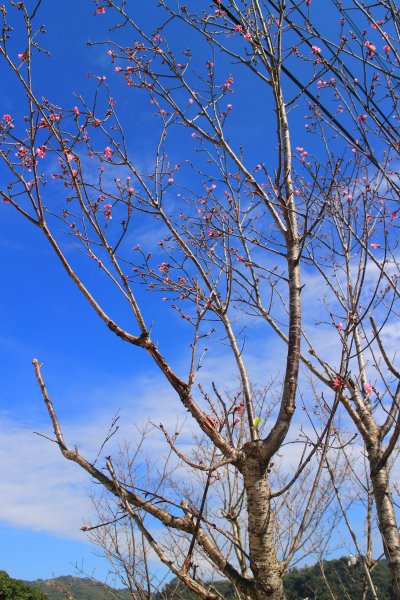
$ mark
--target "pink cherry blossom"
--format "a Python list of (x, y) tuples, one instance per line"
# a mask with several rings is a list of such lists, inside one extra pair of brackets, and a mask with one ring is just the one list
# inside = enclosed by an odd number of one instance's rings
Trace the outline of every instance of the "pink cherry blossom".
[(244, 36), (244, 39), (249, 40), (251, 39), (251, 35), (248, 31)]
[(166, 275), (169, 273), (170, 265), (168, 263), (164, 262), (162, 262), (158, 269), (160, 269), (158, 270)]
[(77, 116), (79, 116), (80, 112), (79, 114), (79, 110), (77, 106), (75, 106), (73, 110), (74, 114)]
[(174, 180), (171, 176), (168, 180), (168, 184), (171, 184), (175, 181)]
[(333, 387), (336, 388), (342, 389), (346, 387), (346, 386), (343, 380), (338, 376), (336, 376), (334, 380), (332, 382)]
[(380, 244), (376, 243), (371, 243), (371, 248), (375, 250), (375, 249), (380, 248)]
[(46, 150), (47, 149), (46, 146), (42, 145), (43, 146), (39, 146), (36, 150), (36, 155), (40, 157), (40, 158), (44, 158)]
[(106, 147), (104, 151), (104, 155), (107, 159), (111, 159), (112, 157), (112, 149), (110, 147)]
[(321, 48), (315, 45), (313, 45), (312, 48), (313, 53), (316, 54), (320, 54), (321, 52)]
[(336, 327), (339, 332), (341, 331), (343, 327), (343, 323), (342, 322), (338, 322), (336, 326)]
[(236, 411), (239, 415), (242, 415), (244, 411), (244, 405), (241, 403), (237, 406)]
[(105, 14), (105, 7), (103, 6), (104, 7), (99, 7), (95, 12), (96, 15), (101, 14)]
[(231, 85), (232, 85), (234, 80), (232, 75), (230, 75), (228, 79), (223, 85), (224, 88), (229, 89)]
[(373, 392), (373, 386), (371, 384), (367, 383), (364, 385), (364, 389), (367, 394), (369, 394)]

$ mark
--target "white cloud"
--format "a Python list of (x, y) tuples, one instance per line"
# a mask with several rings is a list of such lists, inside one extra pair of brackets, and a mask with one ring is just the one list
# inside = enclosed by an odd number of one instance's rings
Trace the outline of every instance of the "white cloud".
[[(62, 456), (56, 444), (34, 433), (38, 431), (50, 438), (54, 438), (50, 421), (45, 425), (40, 411), (37, 420), (27, 423), (8, 416), (0, 416), (0, 456), (2, 487), (2, 502), (0, 508), (0, 520), (10, 525), (18, 526), (37, 531), (43, 531), (82, 541), (87, 538), (80, 530), (84, 520), (94, 515), (88, 492), (91, 486), (90, 476), (79, 467)], [(82, 455), (91, 460), (95, 459), (116, 412), (121, 407), (118, 432), (101, 452), (101, 464), (105, 454), (117, 455), (118, 449), (127, 440), (133, 443), (140, 438), (140, 432), (149, 420), (158, 425), (161, 420), (170, 432), (174, 433), (178, 420), (181, 424), (187, 417), (187, 413), (172, 392), (166, 391), (156, 378), (150, 381), (145, 378), (139, 378), (134, 382), (125, 382), (116, 390), (115, 383), (108, 389), (96, 390), (97, 410), (93, 407), (88, 410), (82, 402), (82, 412), (62, 416), (62, 428), (67, 445), (71, 448), (77, 446)], [(156, 456), (158, 463), (168, 452), (168, 446), (161, 432), (151, 427), (146, 439), (145, 450), (149, 456)], [(185, 433), (193, 436), (195, 423), (191, 419), (186, 422)]]
[(2, 419), (0, 422), (2, 431), (0, 439), (0, 451), (2, 490), (2, 500), (0, 510), (0, 519), (6, 523), (38, 531), (44, 531), (83, 541), (85, 536), (79, 531), (82, 524), (82, 516), (91, 512), (90, 503), (85, 492), (87, 478), (75, 465), (66, 465), (56, 445), (35, 435), (31, 429), (14, 421)]

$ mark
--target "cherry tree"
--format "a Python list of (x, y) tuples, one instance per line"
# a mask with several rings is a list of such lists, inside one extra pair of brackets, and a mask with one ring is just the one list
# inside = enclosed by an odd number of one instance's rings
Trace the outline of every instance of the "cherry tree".
[[(14, 74), (17, 96), (26, 103), (24, 119), (5, 113), (1, 122), (1, 158), (10, 175), (1, 188), (4, 211), (13, 209), (42, 232), (69, 277), (109, 331), (150, 357), (195, 423), (207, 452), (183, 453), (175, 436), (160, 424), (167, 445), (181, 462), (200, 474), (202, 494), (196, 500), (174, 490), (140, 489), (109, 455), (102, 468), (67, 445), (38, 360), (33, 364), (62, 455), (78, 464), (115, 496), (152, 551), (185, 585), (206, 599), (221, 597), (197, 580), (193, 566), (196, 553), (233, 584), (240, 598), (284, 599), (282, 574), (307, 546), (320, 507), (327, 509), (338, 488), (330, 466), (336, 453), (358, 432), (367, 461), (384, 553), (390, 566), (395, 598), (400, 598), (400, 544), (390, 470), (399, 435), (399, 370), (390, 336), (396, 326), (398, 299), (397, 221), (399, 184), (396, 172), (398, 108), (397, 104), (399, 15), (391, 0), (368, 4), (352, 0), (330, 3), (323, 16), (313, 2), (211, 1), (194, 6), (161, 0), (152, 30), (141, 26), (142, 10), (111, 0), (94, 4), (95, 19), (114, 18), (107, 38), (89, 43), (113, 65), (115, 84), (127, 94), (147, 94), (159, 135), (145, 166), (132, 156), (130, 139), (136, 132), (125, 129), (111, 81), (100, 74), (90, 73), (95, 89), (91, 101), (81, 96), (69, 107), (42, 97), (34, 66), (42, 58), (43, 3), (10, 2), (25, 28), (26, 47), (15, 55), (11, 17), (2, 6), (1, 62)], [(253, 377), (249, 347), (272, 335), (282, 340), (281, 377), (272, 397), (260, 401), (260, 382)], [(78, 254), (66, 251), (65, 232), (76, 248), (92, 263), (130, 310), (130, 325), (104, 308), (101, 291), (74, 267)], [(146, 303), (147, 293), (157, 298), (172, 333), (182, 324), (188, 356), (186, 372), (177, 368), (157, 340), (157, 320)], [(204, 378), (209, 348), (221, 347), (221, 360), (231, 365), (230, 379), (238, 380), (237, 395), (229, 392), (221, 365)], [(279, 478), (279, 456), (287, 454), (295, 442), (301, 459), (284, 482)], [(212, 513), (210, 492), (224, 482), (235, 481), (233, 496)], [(175, 548), (151, 534), (148, 517), (167, 528)], [(290, 511), (290, 527), (285, 533), (281, 518), (298, 497), (299, 487), (307, 490), (298, 511)], [(251, 114), (238, 111), (248, 92), (256, 99)], [(253, 138), (246, 129), (250, 125), (263, 135)]]

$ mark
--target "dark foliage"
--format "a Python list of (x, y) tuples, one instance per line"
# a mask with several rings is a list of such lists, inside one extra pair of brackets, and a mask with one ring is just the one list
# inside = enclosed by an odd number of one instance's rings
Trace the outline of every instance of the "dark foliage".
[[(365, 584), (365, 576), (363, 566), (359, 560), (354, 566), (349, 564), (349, 559), (345, 557), (336, 560), (326, 561), (320, 564), (300, 569), (294, 569), (285, 576), (284, 581), (287, 600), (299, 600), (307, 597), (311, 600), (332, 600), (332, 594), (338, 599), (358, 600), (363, 597), (363, 592)], [(372, 578), (377, 591), (377, 595), (380, 600), (392, 600), (389, 572), (385, 561), (381, 561), (372, 569)], [(373, 599), (371, 593), (368, 589), (367, 600)], [(330, 593), (328, 586), (332, 589)]]
[[(284, 585), (287, 600), (302, 600), (306, 598), (310, 600), (330, 600), (334, 597), (338, 600), (360, 600), (363, 596), (365, 581), (364, 568), (359, 560), (355, 565), (351, 565), (348, 556), (339, 559), (328, 561), (308, 567), (292, 570), (284, 576)], [(372, 569), (372, 577), (379, 600), (392, 600), (390, 578), (386, 561), (381, 561)], [(178, 580), (174, 579), (164, 588), (163, 592), (156, 596), (156, 600), (196, 600), (200, 597), (192, 592), (187, 591), (183, 585)], [(235, 594), (227, 581), (215, 582), (214, 587), (228, 600), (236, 598)], [(372, 600), (372, 594), (368, 589), (366, 600)]]
[(4, 571), (0, 571), (0, 600), (47, 600), (47, 597), (38, 589), (22, 581), (10, 578), (8, 574)]
[[(287, 600), (332, 600), (332, 596), (338, 600), (358, 600), (363, 597), (365, 578), (363, 567), (360, 561), (351, 566), (348, 556), (299, 569), (294, 568), (284, 576), (284, 583)], [(29, 584), (40, 589), (35, 589), (23, 583), (12, 580), (3, 571), (0, 581), (9, 581), (16, 585), (11, 595), (1, 595), (4, 588), (0, 587), (0, 600), (66, 600), (63, 590), (67, 590), (75, 600), (133, 600), (129, 590), (115, 590), (102, 583), (87, 579), (68, 576), (49, 580), (37, 580)], [(379, 561), (372, 570), (372, 576), (379, 600), (393, 600), (390, 583), (390, 579), (386, 561)], [(163, 590), (154, 596), (154, 600), (197, 600), (200, 596), (190, 591), (177, 579), (175, 578), (165, 585)], [(216, 590), (227, 600), (234, 600), (238, 597), (228, 582), (221, 580), (214, 583), (210, 588)], [(368, 589), (366, 600), (372, 600), (372, 595)], [(23, 595), (23, 587), (28, 591)]]

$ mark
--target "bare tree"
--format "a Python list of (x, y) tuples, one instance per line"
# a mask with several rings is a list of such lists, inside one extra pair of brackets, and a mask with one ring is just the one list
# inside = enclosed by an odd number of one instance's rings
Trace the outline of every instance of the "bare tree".
[[(334, 119), (329, 120), (319, 105), (310, 106), (309, 129), (320, 136), (324, 159), (312, 157), (306, 167), (308, 186), (315, 201), (313, 209), (322, 216), (309, 239), (305, 241), (304, 259), (314, 276), (324, 282), (326, 291), (323, 299), (324, 311), (319, 320), (336, 327), (340, 349), (333, 362), (324, 349), (314, 347), (312, 332), (308, 338), (310, 358), (303, 357), (304, 362), (314, 375), (327, 384), (331, 381), (346, 411), (362, 438), (369, 464), (369, 473), (385, 555), (390, 566), (395, 597), (400, 595), (400, 542), (388, 466), (394, 458), (399, 435), (399, 371), (395, 364), (396, 348), (387, 343), (391, 328), (397, 326), (398, 312), (398, 219), (399, 180), (395, 165), (398, 155), (398, 66), (399, 12), (392, 2), (380, 2), (373, 4), (353, 2), (347, 4), (335, 3), (342, 15), (342, 49), (347, 53), (353, 51), (354, 63), (346, 64), (342, 59), (327, 72), (339, 79), (325, 76), (317, 82), (320, 93), (329, 96), (324, 102), (338, 102)], [(345, 114), (346, 131), (338, 127), (338, 115)], [(380, 48), (371, 39), (374, 31), (379, 32)], [(332, 51), (331, 40), (320, 36), (328, 50)], [(334, 135), (349, 143), (345, 146), (336, 143)], [(321, 58), (321, 69), (326, 68), (326, 61)], [(299, 148), (300, 158), (304, 160), (304, 150)]]
[[(1, 123), (2, 159), (11, 177), (1, 191), (4, 203), (40, 229), (73, 282), (111, 332), (150, 355), (212, 449), (206, 462), (186, 455), (162, 425), (166, 440), (179, 459), (206, 477), (202, 494), (196, 501), (136, 489), (108, 457), (103, 470), (66, 444), (57, 415), (44, 382), (40, 362), (34, 359), (35, 371), (62, 455), (78, 464), (115, 496), (152, 551), (187, 587), (205, 598), (219, 598), (218, 592), (206, 588), (192, 573), (194, 551), (199, 553), (247, 599), (283, 599), (282, 575), (306, 540), (321, 497), (330, 489), (323, 472), (335, 435), (337, 413), (343, 413), (361, 435), (369, 460), (371, 480), (385, 554), (390, 565), (395, 597), (400, 599), (400, 542), (387, 466), (399, 436), (399, 372), (384, 332), (396, 323), (398, 294), (397, 226), (398, 180), (392, 165), (399, 147), (396, 135), (399, 15), (391, 0), (382, 0), (370, 6), (355, 0), (331, 3), (328, 13), (339, 29), (321, 28), (311, 2), (210, 2), (197, 8), (161, 1), (159, 22), (148, 32), (129, 11), (125, 0), (96, 5), (96, 16), (111, 10), (116, 16), (113, 38), (100, 42), (126, 86), (148, 94), (159, 123), (159, 136), (151, 166), (141, 170), (131, 158), (128, 136), (105, 78), (92, 74), (98, 85), (92, 103), (80, 97), (77, 106), (66, 108), (41, 97), (35, 80), (34, 63), (39, 59), (41, 27), (35, 28), (42, 2), (30, 9), (24, 2), (11, 3), (25, 20), (26, 48), (15, 61), (10, 49), (12, 33), (4, 6), (0, 52), (27, 104), (24, 123), (5, 114)], [(288, 433), (296, 411), (300, 364), (318, 381), (318, 395), (325, 394), (322, 423), (303, 453), (294, 474), (281, 489), (272, 487), (271, 470), (279, 452), (287, 452)], [(257, 412), (252, 378), (243, 326), (253, 322), (267, 333), (273, 330), (286, 344), (286, 355), (282, 357), (282, 383), (276, 410)], [(187, 371), (181, 376), (153, 338), (144, 292), (160, 292), (171, 310), (171, 336), (179, 315), (190, 337)], [(134, 324), (130, 330), (106, 311), (99, 292), (89, 290), (84, 276), (79, 276), (59, 234), (60, 222), (80, 251), (101, 271), (131, 311)], [(246, 524), (239, 523), (230, 500), (224, 517), (230, 522), (229, 553), (220, 543), (207, 516), (209, 491), (225, 468), (246, 511)], [(234, 89), (251, 83), (261, 105), (269, 95), (267, 115), (256, 114), (255, 127), (269, 127), (261, 148), (246, 147), (246, 136), (232, 129)], [(210, 381), (202, 381), (201, 370), (211, 344), (219, 344), (233, 361), (240, 389), (237, 398), (225, 393), (226, 382), (217, 368)], [(310, 464), (311, 483), (300, 514), (293, 514), (290, 533), (278, 529), (276, 511), (290, 508), (290, 496)], [(167, 529), (172, 540), (185, 539), (172, 561), (166, 544), (152, 535), (145, 518), (155, 519)], [(295, 110), (306, 117), (307, 143), (292, 149)], [(132, 239), (156, 222), (159, 242), (132, 246)], [(318, 313), (322, 340), (307, 304), (302, 314), (301, 297), (308, 293), (307, 303), (322, 301)], [(179, 48), (180, 32), (189, 30), (195, 49)], [(190, 132), (183, 151), (173, 149), (182, 132)], [(383, 42), (380, 49), (363, 28), (364, 21)], [(57, 167), (43, 174), (44, 165), (53, 156)], [(99, 165), (99, 177), (93, 177), (93, 163)], [(301, 397), (311, 394), (306, 381)], [(120, 41), (127, 33), (130, 45)]]
[[(172, 452), (162, 463), (162, 471), (154, 473), (151, 455), (146, 460), (146, 469), (135, 467), (143, 461), (142, 448), (145, 444), (145, 431), (138, 448), (124, 448), (114, 462), (118, 481), (123, 483), (124, 487), (145, 490), (158, 502), (178, 506), (189, 511), (198, 524), (202, 521), (202, 527), (229, 561), (237, 566), (243, 576), (249, 576), (249, 564), (246, 497), (240, 472), (229, 464), (223, 465), (216, 473), (204, 468), (212, 462), (215, 451), (204, 436), (194, 440), (191, 458), (183, 455), (179, 448), (179, 432), (171, 438), (161, 424), (163, 431)], [(316, 432), (322, 430), (319, 423), (315, 428), (316, 435), (312, 438), (304, 435), (289, 444), (303, 451), (291, 467), (285, 465), (284, 454), (271, 467), (271, 486), (276, 490), (271, 496), (271, 510), (274, 516), (276, 545), (283, 569), (296, 564), (311, 555), (325, 554), (334, 532), (343, 518), (335, 500), (335, 493), (324, 468), (324, 462), (329, 444), (325, 442), (325, 450), (321, 450), (321, 439)], [(116, 574), (122, 584), (130, 589), (133, 597), (152, 598), (155, 590), (162, 599), (162, 578), (155, 573), (154, 555), (131, 514), (124, 509), (118, 497), (114, 500), (103, 495), (100, 499), (93, 495), (98, 520), (83, 527), (112, 566), (112, 573)], [(219, 577), (205, 552), (193, 545), (196, 537), (170, 531), (162, 542), (168, 556), (175, 564), (182, 564), (190, 558), (190, 568), (199, 583), (207, 579), (207, 587), (212, 590), (213, 580)], [(251, 391), (257, 413), (272, 418), (276, 403), (271, 401), (272, 385), (264, 391)], [(338, 452), (333, 460), (332, 470), (339, 482), (347, 480), (348, 465), (341, 464), (342, 453)], [(240, 446), (246, 433), (244, 422), (232, 432), (235, 445)], [(232, 591), (238, 599), (243, 597), (239, 590)], [(173, 596), (179, 597), (179, 585)], [(144, 513), (140, 519), (149, 522)], [(173, 459), (174, 455), (178, 460), (178, 465)]]

